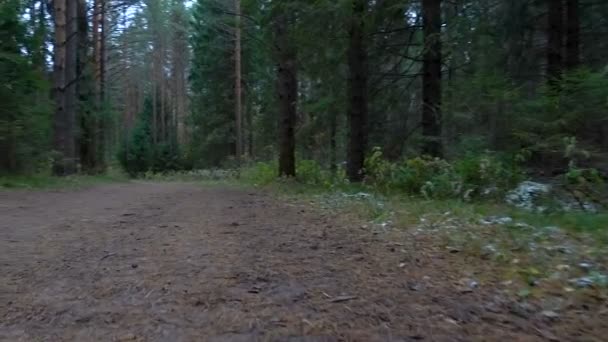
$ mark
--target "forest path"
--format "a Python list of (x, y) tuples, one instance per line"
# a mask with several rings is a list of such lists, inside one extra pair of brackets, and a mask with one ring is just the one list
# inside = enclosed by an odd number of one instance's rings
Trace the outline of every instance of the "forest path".
[(299, 204), (280, 202), (266, 193), (219, 187), (205, 188), (195, 184), (131, 182), (69, 191), (0, 192), (0, 340), (13, 341), (404, 341), (423, 339), (437, 341), (504, 340), (533, 341), (545, 338), (542, 327), (523, 315), (515, 315), (489, 298), (496, 298), (492, 290), (459, 291), (453, 286), (461, 276), (458, 264), (441, 255), (426, 253), (424, 245), (403, 253), (404, 244), (396, 244), (370, 231)]

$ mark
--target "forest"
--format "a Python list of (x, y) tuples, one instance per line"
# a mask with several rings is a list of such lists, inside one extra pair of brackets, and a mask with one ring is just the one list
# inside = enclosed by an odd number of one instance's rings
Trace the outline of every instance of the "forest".
[(503, 194), (525, 178), (564, 184), (579, 202), (606, 203), (599, 189), (608, 172), (608, 84), (606, 54), (608, 47), (608, 3), (596, 0), (441, 1), (437, 0), (326, 1), (216, 0), (4, 0), (0, 6), (0, 62), (1, 74), (0, 172), (5, 175), (52, 174), (59, 177), (76, 174), (102, 174), (110, 168), (120, 168), (131, 176), (208, 169), (242, 170), (260, 178), (295, 177), (304, 182), (342, 184), (363, 183), (379, 190), (436, 197), (477, 197), (489, 192)]
[(0, 341), (605, 341), (608, 330), (608, 0), (0, 0)]

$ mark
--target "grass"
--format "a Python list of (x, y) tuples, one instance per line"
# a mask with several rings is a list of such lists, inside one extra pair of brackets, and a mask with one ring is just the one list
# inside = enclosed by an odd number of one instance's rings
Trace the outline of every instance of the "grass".
[[(571, 279), (591, 275), (596, 272), (601, 275), (606, 273), (604, 266), (608, 258), (608, 213), (593, 214), (578, 212), (566, 212), (547, 214), (534, 213), (508, 206), (497, 201), (477, 202), (467, 202), (459, 200), (430, 200), (402, 195), (385, 196), (359, 186), (340, 186), (336, 188), (310, 185), (291, 181), (277, 181), (263, 186), (273, 192), (297, 200), (303, 200), (335, 213), (346, 215), (367, 222), (370, 227), (393, 227), (401, 231), (426, 235), (435, 239), (435, 248), (452, 251), (457, 249), (460, 254), (479, 259), (483, 263), (492, 263), (495, 276), (505, 281), (514, 282), (509, 291), (526, 293), (530, 296), (541, 296), (548, 291), (571, 292)], [(490, 217), (509, 217), (513, 222), (506, 224), (482, 224), (482, 220)], [(584, 261), (588, 261), (597, 267), (590, 273), (580, 272), (577, 265)], [(564, 265), (569, 265), (569, 271), (560, 270)], [(362, 192), (369, 195), (356, 196)]]
[(119, 182), (127, 180), (126, 176), (118, 172), (109, 172), (101, 175), (75, 175), (63, 177), (56, 177), (49, 174), (25, 175), (0, 175), (0, 190), (17, 189), (47, 189), (70, 188), (76, 188), (112, 182)]
[(428, 200), (423, 198), (399, 195), (383, 196), (360, 186), (342, 186), (335, 188), (312, 186), (293, 181), (279, 181), (263, 186), (279, 194), (310, 198), (328, 198), (337, 193), (346, 195), (364, 192), (383, 202), (383, 213), (378, 213), (378, 207), (372, 200), (361, 201), (348, 196), (344, 196), (343, 202), (340, 206), (344, 208), (361, 211), (363, 218), (373, 220), (388, 213), (392, 214), (397, 225), (401, 227), (409, 227), (418, 223), (423, 216), (439, 216), (447, 214), (472, 223), (477, 223), (481, 218), (495, 216), (512, 218), (514, 222), (524, 223), (537, 228), (550, 227), (558, 227), (573, 233), (582, 233), (591, 234), (608, 244), (608, 213), (561, 212), (549, 213), (537, 213), (511, 207), (507, 205), (496, 201), (480, 202), (467, 202), (460, 200)]
[[(579, 233), (590, 234), (598, 241), (608, 245), (608, 213), (591, 214), (578, 212), (542, 214), (530, 212), (510, 207), (505, 204), (494, 201), (480, 202), (465, 202), (461, 200), (428, 200), (423, 198), (400, 195), (385, 196), (365, 186), (331, 182), (312, 184), (307, 182), (273, 178), (274, 168), (253, 174), (260, 168), (243, 169), (240, 177), (236, 177), (236, 173), (223, 170), (207, 170), (187, 172), (175, 172), (163, 174), (146, 174), (143, 179), (155, 181), (194, 181), (207, 185), (225, 185), (263, 188), (280, 195), (309, 200), (330, 208), (354, 212), (362, 219), (372, 221), (392, 220), (397, 227), (406, 228), (419, 224), (421, 218), (439, 218), (446, 214), (471, 224), (477, 224), (481, 218), (490, 216), (511, 217), (515, 222), (524, 223), (538, 228), (556, 226), (575, 234)], [(115, 170), (102, 175), (79, 175), (67, 177), (53, 177), (49, 175), (11, 176), (0, 176), (0, 189), (31, 189), (77, 187), (127, 180), (125, 175)], [(366, 193), (369, 197), (361, 198), (352, 195)]]
[[(460, 254), (479, 259), (483, 263), (492, 263), (493, 274), (477, 275), (495, 277), (513, 284), (507, 291), (520, 296), (542, 297), (547, 293), (568, 293), (574, 290), (571, 280), (583, 277), (605, 276), (605, 267), (608, 256), (608, 213), (591, 214), (574, 212), (545, 215), (517, 209), (498, 203), (471, 203), (455, 200), (428, 200), (403, 196), (384, 196), (372, 193), (367, 196), (353, 196), (361, 191), (360, 187), (330, 189), (278, 182), (265, 187), (281, 195), (314, 203), (326, 210), (330, 210), (366, 221), (371, 225), (387, 225), (406, 232), (411, 230), (416, 235), (424, 234), (435, 239), (434, 247), (451, 252), (455, 250)], [(510, 217), (513, 221), (508, 224), (483, 224), (480, 220), (492, 217)], [(591, 262), (594, 270), (582, 271), (577, 267), (580, 262)], [(598, 286), (605, 288), (598, 280)], [(566, 265), (568, 270), (561, 269)]]

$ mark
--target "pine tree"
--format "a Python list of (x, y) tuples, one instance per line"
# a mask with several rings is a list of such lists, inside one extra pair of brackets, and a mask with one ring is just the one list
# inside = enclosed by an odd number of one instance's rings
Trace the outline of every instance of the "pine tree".
[(293, 25), (293, 15), (282, 6), (274, 19), (274, 35), (277, 59), (277, 84), (278, 118), (279, 122), (278, 126), (279, 136), (278, 140), (279, 148), (279, 176), (293, 177), (296, 175), (295, 154), (295, 130), (298, 95), (297, 63), (296, 46), (290, 38), (291, 25)]
[(349, 70), (348, 83), (348, 118), (349, 132), (347, 164), (347, 171), (348, 177), (351, 182), (359, 182), (363, 180), (364, 160), (367, 146), (368, 132), (367, 122), (368, 108), (368, 55), (366, 43), (365, 20), (365, 15), (367, 8), (367, 0), (352, 0), (352, 12), (350, 20), (349, 34), (348, 63)]
[(423, 0), (422, 4), (424, 36), (423, 86), (422, 113), (422, 133), (425, 139), (423, 149), (423, 153), (435, 157), (443, 157), (442, 142), (442, 129), (441, 100), (442, 96), (441, 87), (442, 70), (441, 33), (441, 0)]

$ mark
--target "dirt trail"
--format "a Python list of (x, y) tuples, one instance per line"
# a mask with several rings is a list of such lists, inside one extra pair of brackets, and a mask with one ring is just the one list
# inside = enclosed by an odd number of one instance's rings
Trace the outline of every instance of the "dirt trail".
[[(518, 315), (491, 290), (456, 291), (454, 285), (463, 275), (458, 265), (447, 256), (426, 251), (423, 241), (414, 250), (402, 251), (405, 245), (301, 205), (279, 202), (268, 194), (225, 188), (204, 188), (190, 183), (135, 183), (108, 185), (77, 191), (0, 192), (0, 340), (17, 341), (401, 341), (419, 340), (438, 341), (504, 340), (531, 341), (557, 338), (550, 332), (551, 324), (524, 314)], [(580, 325), (563, 340), (592, 340), (602, 332)]]

